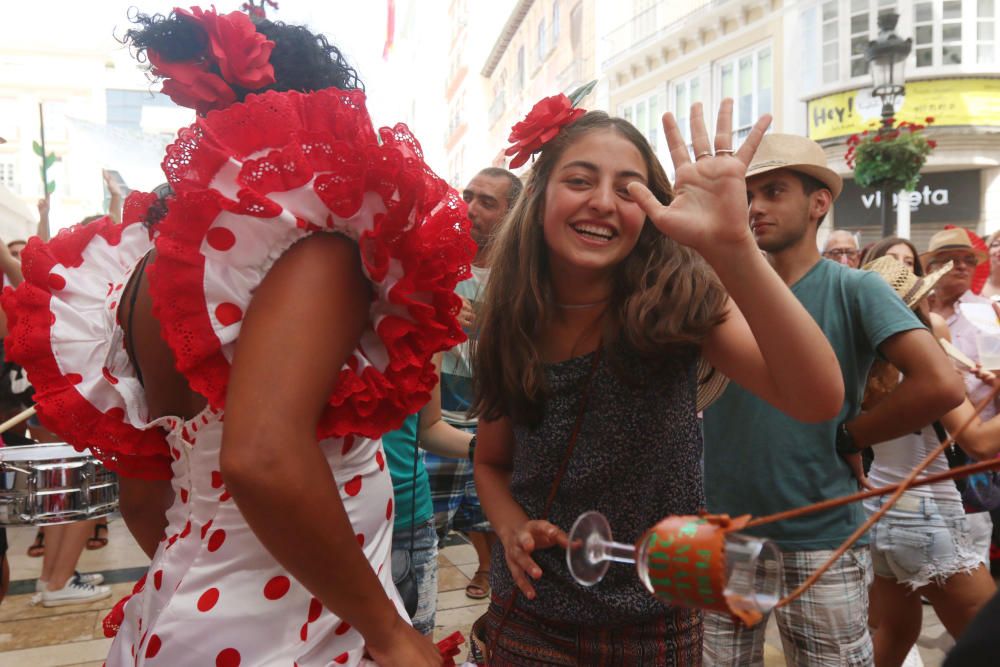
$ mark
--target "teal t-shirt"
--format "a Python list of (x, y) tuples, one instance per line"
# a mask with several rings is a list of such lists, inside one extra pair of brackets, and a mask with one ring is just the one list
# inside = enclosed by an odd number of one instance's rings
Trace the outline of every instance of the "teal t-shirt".
[[(704, 412), (705, 484), (708, 511), (715, 513), (762, 516), (853, 493), (859, 488), (848, 466), (835, 452), (836, 426), (858, 414), (868, 374), (879, 345), (897, 333), (924, 327), (883, 279), (873, 272), (854, 270), (824, 258), (790, 288), (825, 333), (841, 364), (845, 388), (845, 402), (836, 418), (820, 424), (806, 424), (791, 418), (732, 382), (719, 400)], [(783, 550), (805, 551), (835, 548), (861, 524), (865, 515), (859, 502), (838, 508), (765, 526), (748, 532), (775, 540)]]
[[(418, 457), (416, 477), (414, 479), (414, 456), (417, 445), (418, 415), (414, 414), (407, 417), (401, 427), (382, 436), (383, 445), (392, 479), (395, 501), (395, 510), (394, 531), (410, 528), (412, 511), (414, 524), (418, 526), (432, 518), (433, 512), (429, 482), (422, 455)], [(416, 505), (414, 513), (414, 496), (416, 496)]]

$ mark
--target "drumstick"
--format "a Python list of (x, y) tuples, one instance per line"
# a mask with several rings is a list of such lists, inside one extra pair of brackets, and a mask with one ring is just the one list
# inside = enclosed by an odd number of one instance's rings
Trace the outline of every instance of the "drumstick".
[(939, 339), (939, 341), (942, 347), (948, 355), (969, 369), (974, 370), (978, 365), (970, 358), (962, 352), (949, 341), (943, 337)]
[(15, 416), (0, 424), (0, 434), (6, 431), (36, 414), (36, 406), (31, 406)]

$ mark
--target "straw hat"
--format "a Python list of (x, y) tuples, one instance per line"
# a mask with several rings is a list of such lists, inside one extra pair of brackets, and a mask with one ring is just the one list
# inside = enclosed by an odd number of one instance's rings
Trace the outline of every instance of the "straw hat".
[(952, 250), (967, 250), (976, 256), (978, 265), (988, 260), (988, 253), (981, 249), (974, 247), (965, 228), (954, 228), (939, 231), (931, 237), (927, 251), (921, 254), (921, 259), (925, 264), (935, 256), (937, 252)]
[(842, 177), (828, 167), (825, 153), (818, 143), (802, 136), (786, 134), (769, 133), (764, 136), (746, 172), (747, 178), (778, 169), (788, 169), (800, 172), (816, 178), (830, 189), (834, 200), (838, 197), (843, 187)]
[(914, 308), (931, 290), (941, 277), (953, 269), (953, 262), (949, 261), (939, 269), (922, 277), (917, 276), (904, 264), (893, 257), (887, 255), (879, 258), (865, 265), (862, 269), (875, 272), (888, 283), (906, 304), (910, 308)]

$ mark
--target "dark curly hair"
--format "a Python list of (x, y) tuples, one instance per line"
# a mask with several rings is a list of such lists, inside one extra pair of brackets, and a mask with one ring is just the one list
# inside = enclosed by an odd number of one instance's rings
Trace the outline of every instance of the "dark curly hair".
[[(274, 69), (275, 83), (256, 90), (247, 90), (229, 82), (239, 102), (248, 95), (272, 90), (309, 92), (332, 87), (344, 90), (365, 89), (355, 69), (351, 67), (338, 47), (329, 43), (324, 35), (311, 33), (307, 28), (264, 19), (254, 19), (257, 30), (276, 44), (269, 60)], [(172, 12), (165, 16), (161, 14), (148, 15), (136, 11), (130, 13), (130, 20), (138, 26), (126, 32), (122, 42), (130, 47), (138, 61), (146, 62), (146, 49), (152, 49), (169, 63), (199, 60), (207, 47), (207, 37), (201, 27)]]

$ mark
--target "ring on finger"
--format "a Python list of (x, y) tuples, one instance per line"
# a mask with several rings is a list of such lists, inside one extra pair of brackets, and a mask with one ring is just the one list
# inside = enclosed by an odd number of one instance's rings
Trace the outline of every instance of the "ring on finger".
[(712, 152), (710, 151), (706, 151), (699, 153), (695, 156), (695, 161), (699, 160), (704, 157), (708, 157), (712, 156)]
[(721, 155), (733, 155), (735, 151), (731, 149), (716, 149), (715, 154), (716, 156)]

